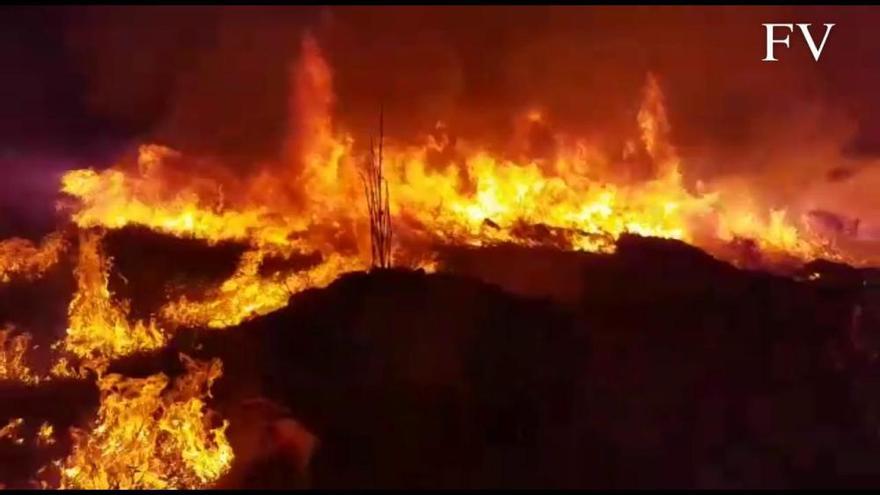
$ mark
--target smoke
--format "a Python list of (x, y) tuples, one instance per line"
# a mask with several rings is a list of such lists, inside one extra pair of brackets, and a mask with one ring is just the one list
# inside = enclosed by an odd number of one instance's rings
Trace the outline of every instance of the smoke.
[(109, 122), (110, 126), (128, 128), (133, 140), (155, 140), (199, 155), (220, 156), (232, 162), (245, 162), (276, 153), (285, 131), (288, 64), (296, 57), (302, 28), (310, 22), (300, 9), (217, 7), (104, 7), (78, 10), (69, 16), (66, 44), (69, 55), (80, 68), (86, 89), (82, 97), (93, 115)]

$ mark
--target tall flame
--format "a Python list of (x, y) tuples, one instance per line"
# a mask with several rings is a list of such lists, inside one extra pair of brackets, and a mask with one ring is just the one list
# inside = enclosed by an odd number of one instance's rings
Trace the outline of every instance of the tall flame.
[(110, 261), (104, 256), (101, 246), (102, 233), (84, 231), (80, 234), (79, 257), (75, 271), (77, 290), (69, 306), (69, 320), (66, 337), (63, 342), (63, 348), (82, 360), (84, 365), (99, 371), (112, 359), (136, 352), (159, 348), (166, 342), (166, 335), (151, 321), (146, 323), (139, 321), (132, 324), (128, 320), (128, 301), (114, 301), (109, 286)]
[[(508, 159), (459, 138), (453, 150), (454, 157), (443, 163), (432, 163), (428, 155), (447, 144), (430, 135), (423, 145), (388, 144), (385, 153), (385, 175), (388, 182), (396, 228), (404, 232), (397, 250), (407, 250), (406, 238), (426, 237), (445, 243), (480, 245), (497, 242), (548, 244), (568, 249), (608, 252), (614, 250), (614, 241), (623, 233), (679, 239), (711, 249), (717, 244), (747, 237), (769, 252), (780, 252), (805, 260), (836, 255), (828, 245), (780, 208), (762, 211), (750, 197), (730, 202), (722, 190), (689, 191), (683, 184), (678, 154), (669, 140), (669, 125), (657, 79), (649, 77), (638, 119), (642, 149), (654, 168), (650, 177), (623, 182), (603, 179), (602, 172), (627, 165), (582, 139), (557, 134), (555, 154), (549, 158)], [(117, 228), (134, 223), (174, 235), (195, 237), (214, 242), (233, 239), (246, 241), (256, 247), (329, 253), (343, 251), (339, 241), (354, 232), (360, 257), (365, 256), (363, 233), (367, 231), (367, 212), (363, 207), (354, 166), (365, 158), (354, 153), (351, 135), (332, 134), (325, 114), (327, 101), (315, 108), (317, 123), (306, 126), (311, 147), (297, 141), (301, 152), (299, 201), (310, 205), (305, 212), (293, 206), (283, 191), (266, 185), (264, 174), (249, 184), (229, 185), (237, 199), (234, 204), (205, 206), (206, 200), (185, 184), (167, 183), (158, 175), (134, 175), (113, 169), (99, 173), (88, 170), (72, 171), (64, 177), (64, 191), (82, 200), (72, 218), (82, 227)], [(322, 83), (299, 84), (314, 92), (330, 77), (308, 47), (304, 72)], [(157, 152), (157, 147), (144, 147), (139, 160), (161, 163), (170, 151)], [(291, 177), (281, 170), (279, 178)], [(178, 191), (170, 198), (167, 189)]]

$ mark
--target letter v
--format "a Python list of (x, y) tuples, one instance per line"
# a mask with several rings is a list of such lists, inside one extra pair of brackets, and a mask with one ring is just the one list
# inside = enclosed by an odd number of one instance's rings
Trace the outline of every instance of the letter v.
[(826, 30), (820, 45), (817, 48), (809, 30), (810, 24), (797, 24), (801, 31), (810, 49), (815, 61), (818, 61), (822, 51), (830, 33), (831, 29), (835, 24), (831, 23), (825, 24)]

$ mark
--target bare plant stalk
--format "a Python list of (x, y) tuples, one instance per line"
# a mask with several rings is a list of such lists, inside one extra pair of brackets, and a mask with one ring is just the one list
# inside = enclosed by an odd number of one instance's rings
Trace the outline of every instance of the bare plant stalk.
[(383, 157), (384, 123), (383, 113), (381, 109), (380, 111), (378, 154), (371, 138), (369, 159), (361, 174), (369, 211), (370, 223), (372, 266), (380, 268), (389, 268), (391, 264), (391, 246), (392, 234), (388, 184), (383, 173)]

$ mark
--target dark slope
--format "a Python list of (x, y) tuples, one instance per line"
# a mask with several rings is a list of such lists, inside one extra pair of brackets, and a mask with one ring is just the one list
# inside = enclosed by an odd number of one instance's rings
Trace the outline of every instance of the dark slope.
[[(313, 467), (313, 482), (319, 486), (604, 486), (633, 487), (676, 486), (874, 486), (880, 479), (878, 377), (874, 342), (877, 309), (863, 280), (826, 276), (813, 283), (736, 269), (677, 242), (629, 239), (613, 257), (585, 257), (575, 267), (584, 281), (577, 303), (514, 296), (497, 287), (460, 276), (391, 271), (345, 276), (327, 288), (297, 295), (286, 309), (231, 330), (182, 334), (178, 342), (200, 343), (202, 355), (220, 355), (226, 364), (227, 376), (217, 389), (220, 403), (258, 391), (291, 409), (293, 415), (322, 440)], [(486, 251), (487, 258), (498, 264), (498, 252)]]
[[(570, 441), (565, 437), (573, 421), (575, 392), (571, 378), (583, 374), (587, 347), (570, 314), (548, 302), (513, 298), (493, 286), (453, 277), (409, 272), (390, 271), (345, 276), (324, 290), (303, 292), (285, 309), (231, 331), (201, 335), (202, 353), (222, 355), (230, 377), (242, 377), (254, 365), (265, 396), (290, 407), (294, 416), (319, 437), (322, 444), (315, 459), (313, 479), (318, 486), (542, 486), (563, 481), (555, 452)], [(241, 344), (231, 347), (256, 353), (245, 366), (236, 366), (236, 356), (230, 355), (230, 338)]]
[[(229, 433), (243, 468), (251, 459), (242, 445), (262, 428), (260, 420), (240, 412), (242, 400), (263, 395), (282, 405), (321, 441), (311, 467), (312, 483), (319, 487), (608, 487), (870, 487), (880, 482), (880, 369), (875, 358), (880, 350), (880, 305), (876, 273), (819, 261), (805, 267), (800, 279), (735, 269), (679, 242), (624, 237), (613, 256), (506, 247), (445, 253), (449, 274), (391, 271), (346, 275), (326, 288), (297, 294), (285, 309), (232, 329), (182, 331), (163, 352), (120, 360), (112, 368), (130, 375), (180, 372), (177, 352), (224, 360), (224, 377), (216, 384), (213, 405), (232, 422)], [(175, 277), (221, 280), (234, 266), (234, 246), (195, 266), (187, 258), (204, 256), (202, 249), (144, 243), (145, 256), (124, 254), (139, 241), (137, 232), (108, 240), (124, 280), (126, 296), (143, 301), (143, 292), (160, 291)], [(34, 419), (55, 415), (39, 409), (44, 391), (10, 391), (2, 396), (34, 402)], [(170, 268), (163, 253), (173, 247), (175, 263)], [(159, 293), (143, 312), (162, 300)]]

